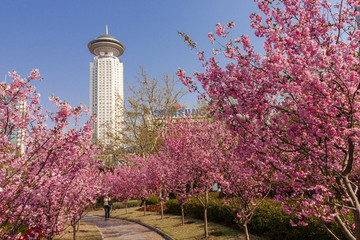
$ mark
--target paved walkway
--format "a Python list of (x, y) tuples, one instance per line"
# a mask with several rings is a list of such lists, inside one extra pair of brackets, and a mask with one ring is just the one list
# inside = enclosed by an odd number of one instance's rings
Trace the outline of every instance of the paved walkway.
[(104, 240), (161, 240), (165, 240), (162, 236), (146, 227), (138, 224), (117, 219), (108, 219), (105, 221), (104, 217), (97, 216), (92, 213), (88, 213), (87, 215), (82, 218), (82, 221), (90, 223), (98, 227), (98, 228), (101, 233)]

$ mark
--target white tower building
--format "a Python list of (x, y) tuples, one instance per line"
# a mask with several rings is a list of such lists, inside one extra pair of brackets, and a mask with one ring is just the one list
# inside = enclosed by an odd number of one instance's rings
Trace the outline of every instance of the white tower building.
[(108, 133), (121, 130), (122, 115), (119, 106), (122, 106), (124, 94), (123, 91), (123, 64), (118, 57), (124, 53), (125, 49), (124, 45), (112, 36), (108, 34), (108, 30), (106, 25), (106, 34), (100, 36), (88, 43), (88, 47), (90, 52), (95, 55), (93, 62), (90, 63), (90, 115), (96, 117), (97, 121), (94, 125), (94, 130), (95, 138), (107, 146), (110, 142), (107, 136)]

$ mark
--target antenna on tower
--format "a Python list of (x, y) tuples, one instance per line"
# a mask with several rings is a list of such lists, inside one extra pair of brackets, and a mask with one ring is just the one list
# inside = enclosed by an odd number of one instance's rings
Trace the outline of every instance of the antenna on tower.
[(108, 25), (106, 23), (106, 35), (108, 35)]

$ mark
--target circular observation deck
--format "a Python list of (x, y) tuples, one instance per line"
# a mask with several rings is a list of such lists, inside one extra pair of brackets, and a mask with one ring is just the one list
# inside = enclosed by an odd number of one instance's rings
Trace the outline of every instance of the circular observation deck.
[(125, 46), (119, 41), (112, 36), (108, 34), (103, 34), (105, 35), (101, 35), (94, 40), (90, 41), (88, 44), (89, 51), (93, 54), (99, 57), (101, 52), (106, 53), (112, 52), (114, 56), (118, 57), (122, 55), (123, 54), (125, 50)]

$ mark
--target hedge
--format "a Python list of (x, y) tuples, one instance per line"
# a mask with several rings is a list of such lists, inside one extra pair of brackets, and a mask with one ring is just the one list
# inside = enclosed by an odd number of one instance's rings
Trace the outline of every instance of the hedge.
[[(227, 225), (235, 225), (235, 220), (232, 209), (228, 206), (223, 203), (222, 199), (217, 198), (218, 193), (213, 193), (215, 194), (210, 194), (210, 197), (208, 207), (208, 220), (211, 221), (221, 223)], [(199, 203), (197, 199), (191, 198), (185, 203), (184, 208), (184, 214), (187, 216), (191, 216), (196, 218), (203, 219), (204, 215), (204, 210), (203, 206)], [(180, 205), (176, 199), (171, 199), (166, 202), (167, 212), (168, 213), (180, 215), (181, 211)]]

